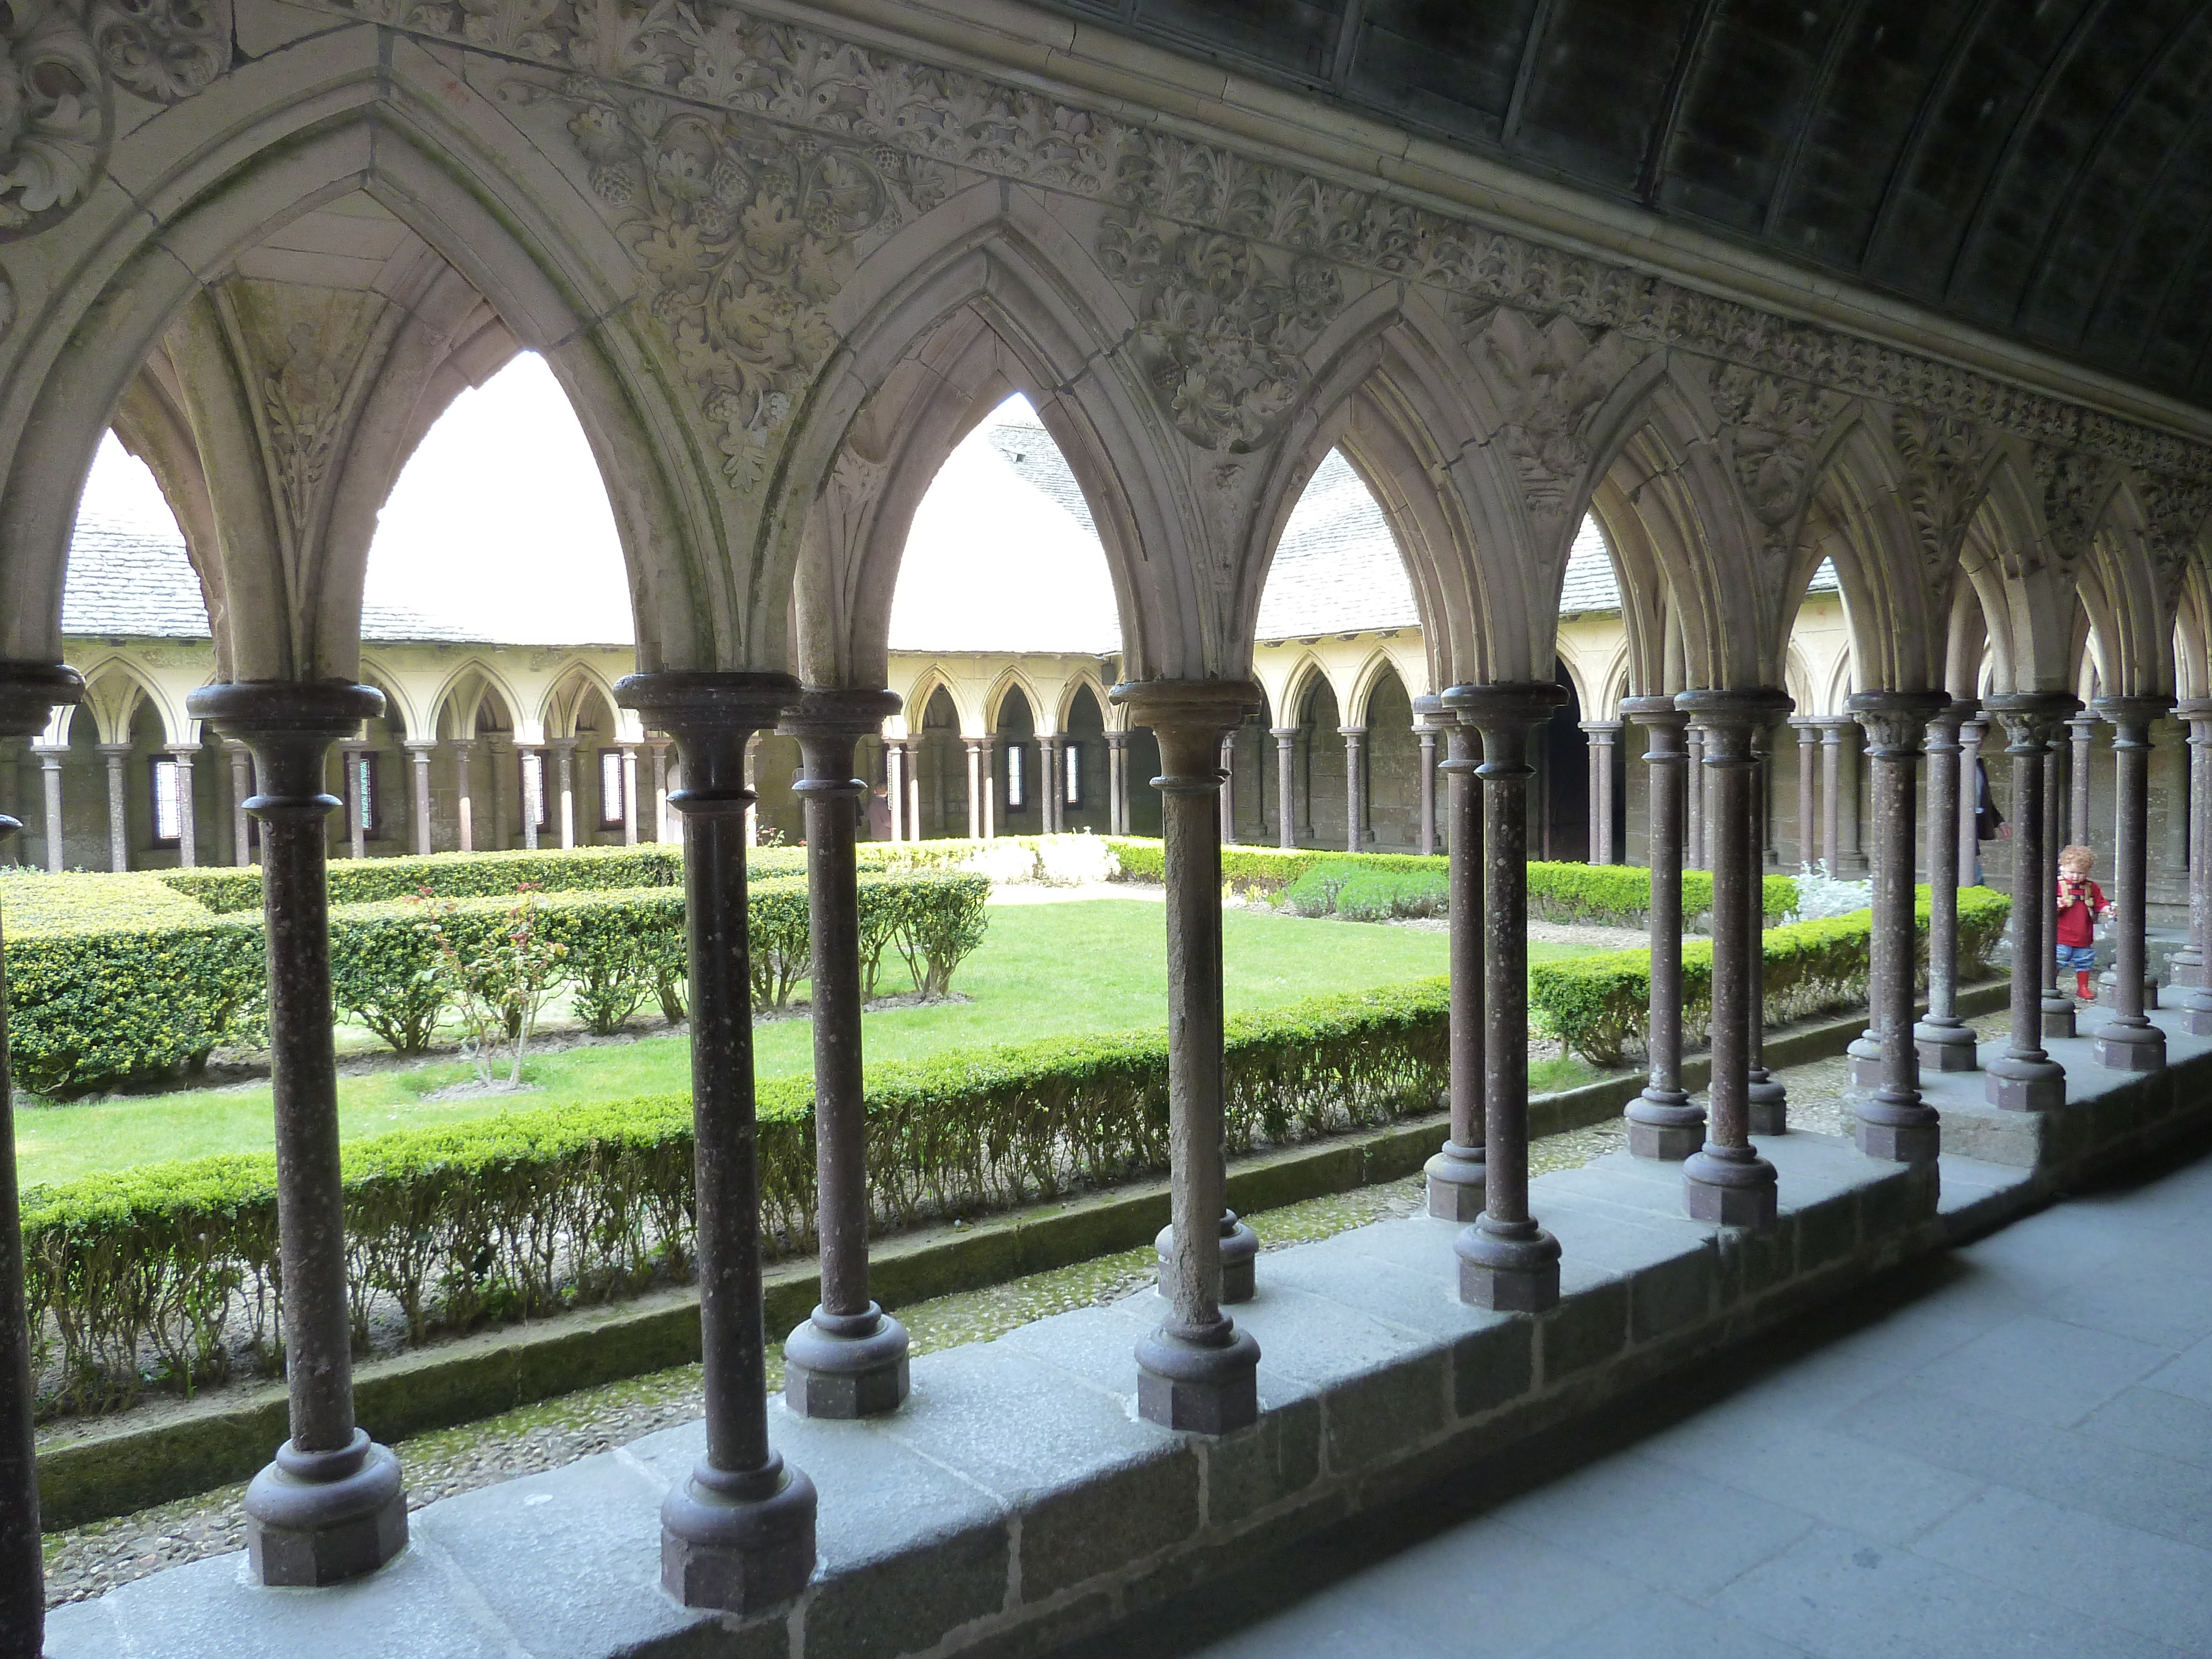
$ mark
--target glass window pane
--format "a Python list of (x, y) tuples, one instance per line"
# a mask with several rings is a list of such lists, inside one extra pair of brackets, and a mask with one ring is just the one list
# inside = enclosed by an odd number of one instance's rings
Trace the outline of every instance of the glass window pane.
[(1006, 751), (1007, 770), (1007, 803), (1010, 810), (1018, 810), (1025, 806), (1024, 763), (1025, 752), (1020, 744), (1009, 744)]
[(543, 829), (547, 823), (544, 780), (544, 757), (536, 751), (524, 755), (523, 773), (526, 809), (531, 823)]
[(173, 759), (156, 757), (152, 763), (152, 801), (155, 839), (159, 842), (175, 842), (180, 839), (180, 817), (177, 793), (178, 769)]
[(616, 748), (599, 751), (601, 818), (604, 825), (616, 826), (626, 822), (626, 804), (624, 797), (622, 752)]
[(1064, 799), (1066, 805), (1080, 807), (1081, 747), (1079, 744), (1070, 740), (1064, 747)]

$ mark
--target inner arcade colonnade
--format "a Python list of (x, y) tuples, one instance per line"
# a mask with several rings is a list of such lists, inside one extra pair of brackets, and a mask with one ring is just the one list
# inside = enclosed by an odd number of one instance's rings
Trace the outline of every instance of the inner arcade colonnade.
[[(1692, 801), (1715, 874), (1711, 1083), (1701, 1103), (1682, 1087), (1680, 975), (1655, 974), (1652, 1085), (1629, 1110), (1635, 1152), (1680, 1163), (1691, 1217), (1753, 1231), (1774, 1222), (1777, 1177), (1751, 1136), (1784, 1112), (1757, 1064), (1758, 867), (1752, 796), (1761, 737), (1790, 715), (1784, 658), (1808, 580), (1825, 560), (1839, 574), (1860, 687), (1850, 702), (1872, 771), (1875, 1045), (1856, 1099), (1860, 1152), (1922, 1164), (1936, 1156), (1920, 1067), (1972, 1066), (1952, 1006), (1959, 812), (1970, 719), (2011, 761), (2015, 890), (2010, 1042), (1987, 1088), (1997, 1106), (2041, 1111), (2060, 1103), (2065, 1075), (2043, 1042), (2073, 1012), (2052, 1002), (2044, 928), (2075, 699), (2078, 614), (2106, 694), (2120, 781), (2112, 885), (2120, 911), (2115, 1001), (2094, 1030), (2099, 1065), (2136, 1073), (2163, 1065), (2162, 1032), (2142, 1014), (2147, 723), (2176, 706), (2191, 724), (2197, 782), (2212, 752), (2212, 448), (2185, 406), (2021, 347), (1908, 332), (1892, 312), (1699, 268), (1693, 281), (1476, 218), (1468, 174), (1396, 157), (1397, 182), (1344, 158), (1296, 161), (1287, 125), (1260, 140), (1204, 127), (1204, 108), (1150, 125), (1101, 112), (1115, 106), (1039, 68), (993, 76), (981, 35), (843, 38), (827, 10), (786, 23), (622, 7), (618, 49), (567, 4), (506, 27), (507, 9), (248, 1), (186, 8), (152, 0), (162, 49), (117, 49), (112, 30), (75, 55), (98, 91), (99, 165), (80, 184), (0, 178), (13, 321), (0, 328), (0, 733), (30, 738), (77, 699), (60, 661), (58, 604), (78, 484), (111, 422), (153, 466), (210, 600), (218, 679), (189, 708), (252, 756), (264, 860), (291, 1436), (246, 1497), (252, 1570), (265, 1584), (325, 1585), (387, 1561), (406, 1537), (403, 1470), (354, 1419), (323, 870), (331, 761), (383, 704), (361, 680), (361, 577), (377, 506), (411, 446), (489, 355), (527, 346), (560, 375), (593, 443), (620, 527), (635, 611), (638, 671), (613, 689), (639, 732), (662, 734), (681, 764), (668, 803), (685, 843), (706, 1453), (662, 1506), (664, 1583), (686, 1605), (754, 1612), (793, 1595), (811, 1573), (817, 1509), (854, 1500), (819, 1492), (770, 1443), (746, 988), (747, 744), (786, 732), (800, 744), (813, 938), (823, 1304), (791, 1340), (788, 1400), (815, 1416), (899, 1409), (903, 1333), (869, 1297), (851, 828), (855, 745), (889, 713), (886, 623), (906, 525), (954, 444), (1018, 390), (1081, 481), (1121, 609), (1124, 677), (1109, 694), (1159, 751), (1171, 1012), (1169, 1312), (1132, 1358), (1143, 1416), (1201, 1435), (1257, 1415), (1258, 1346), (1223, 1304), (1224, 1260), (1250, 1248), (1224, 1207), (1219, 840), (1224, 742), (1258, 707), (1253, 622), (1275, 537), (1314, 466), (1340, 447), (1385, 503), (1422, 617), (1451, 834), (1450, 1136), (1431, 1164), (1430, 1202), (1462, 1224), (1461, 1295), (1489, 1309), (1540, 1311), (1559, 1297), (1560, 1247), (1530, 1211), (1525, 851), (1533, 739), (1565, 695), (1553, 682), (1559, 591), (1585, 511), (1605, 531), (1629, 635), (1628, 731), (1644, 746), (1657, 894), (1686, 858)], [(13, 1131), (0, 1120), (0, 1655), (37, 1654), (43, 1617)], [(1916, 1026), (1912, 881), (1919, 825), (1935, 878), (1932, 1007)], [(2192, 860), (2191, 1030), (2212, 1030), (2212, 989), (2200, 988), (2208, 859)], [(1663, 901), (1653, 915), (1656, 962), (1674, 962), (1682, 919)], [(340, 219), (386, 228), (374, 258), (337, 234)]]

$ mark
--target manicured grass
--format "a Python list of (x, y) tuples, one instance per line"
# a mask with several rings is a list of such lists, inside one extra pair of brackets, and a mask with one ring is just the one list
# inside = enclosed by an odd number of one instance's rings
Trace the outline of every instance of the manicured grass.
[[(919, 1058), (957, 1049), (1165, 1024), (1164, 910), (1159, 902), (1119, 898), (992, 907), (987, 943), (961, 967), (953, 988), (973, 1001), (885, 1011), (866, 1017), (866, 1042), (870, 1060)], [(136, 1163), (267, 1148), (272, 1141), (270, 1091), (266, 1083), (49, 1105), (19, 1103), (16, 1147), (24, 1184), (51, 1182)], [(467, 1066), (446, 1058), (339, 1079), (342, 1133), (348, 1138), (465, 1121), (507, 1109), (684, 1091), (690, 1084), (688, 1040), (680, 1035), (552, 1053), (529, 1063), (526, 1076), (538, 1088), (523, 1096), (426, 1103), (422, 1096), (467, 1079)], [(1230, 911), (1224, 914), (1224, 994), (1231, 1013), (1442, 974), (1446, 965), (1444, 932)], [(811, 1026), (801, 1018), (756, 1029), (756, 1070), (763, 1078), (811, 1072)], [(1535, 959), (1579, 954), (1573, 947), (1531, 944)]]

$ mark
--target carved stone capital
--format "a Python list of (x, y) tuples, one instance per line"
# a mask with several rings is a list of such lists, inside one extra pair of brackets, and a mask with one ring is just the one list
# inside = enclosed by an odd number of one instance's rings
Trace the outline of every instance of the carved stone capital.
[(1909, 757), (1923, 751), (1929, 722), (1948, 704), (1948, 693), (1933, 690), (1878, 690), (1856, 693), (1848, 700), (1847, 708), (1869, 734), (1868, 756), (1876, 758)]
[(1984, 700), (1984, 708), (2003, 723), (2009, 740), (2005, 753), (2014, 756), (2039, 755), (2045, 751), (2068, 720), (2081, 706), (2079, 699), (2066, 691), (2014, 693)]
[(2115, 727), (2123, 742), (2142, 743), (2152, 721), (2166, 714), (2175, 707), (2172, 698), (2159, 696), (2099, 697), (2089, 704), (2099, 720)]
[(0, 736), (30, 737), (44, 731), (56, 706), (74, 706), (82, 701), (86, 688), (78, 671), (64, 664), (0, 660)]
[(1122, 682), (1109, 690), (1109, 701), (1126, 708), (1135, 722), (1153, 731), (1161, 746), (1163, 764), (1170, 778), (1209, 778), (1218, 788), (1221, 738), (1242, 726), (1249, 713), (1265, 705), (1261, 688), (1250, 681), (1163, 680)]

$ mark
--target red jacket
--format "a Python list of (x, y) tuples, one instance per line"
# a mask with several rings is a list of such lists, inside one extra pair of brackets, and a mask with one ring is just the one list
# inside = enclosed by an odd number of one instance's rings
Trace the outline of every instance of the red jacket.
[[(2075, 884), (2062, 875), (2058, 879), (2057, 892), (2060, 896), (2074, 896), (2078, 901), (2057, 910), (2056, 943), (2062, 946), (2086, 946), (2093, 944), (2094, 920), (2108, 908), (2101, 889), (2093, 879)], [(2083, 886), (2087, 890), (2087, 902), (2080, 902)]]

